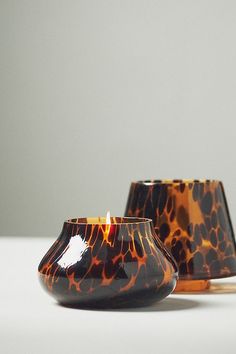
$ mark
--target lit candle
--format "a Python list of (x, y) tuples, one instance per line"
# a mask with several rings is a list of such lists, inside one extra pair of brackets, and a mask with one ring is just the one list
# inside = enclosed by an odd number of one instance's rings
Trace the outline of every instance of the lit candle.
[(44, 288), (50, 292), (59, 302), (68, 306), (79, 306), (112, 307), (134, 305), (135, 301), (148, 303), (159, 300), (168, 295), (175, 287), (177, 275), (177, 270), (174, 262), (164, 249), (162, 243), (155, 241), (155, 231), (151, 220), (133, 217), (111, 217), (108, 211), (106, 217), (86, 218), (78, 218), (69, 220), (64, 223), (62, 233), (42, 260), (39, 266), (39, 272), (40, 280)]

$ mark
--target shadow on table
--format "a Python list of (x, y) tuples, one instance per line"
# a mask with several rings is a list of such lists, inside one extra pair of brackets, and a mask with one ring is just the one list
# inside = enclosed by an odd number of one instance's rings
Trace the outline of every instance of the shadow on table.
[(197, 294), (202, 295), (221, 294), (236, 294), (236, 283), (231, 282), (225, 283), (216, 282), (212, 282), (209, 288), (203, 291), (181, 292), (176, 293), (177, 296), (179, 294), (192, 295), (190, 294), (199, 295)]
[(185, 310), (195, 308), (202, 305), (201, 304), (201, 303), (194, 300), (178, 298), (170, 297), (172, 298), (166, 298), (166, 299), (148, 306), (134, 306), (114, 308), (100, 308), (88, 306), (81, 306), (57, 304), (60, 306), (64, 306), (63, 307), (82, 310), (99, 311), (104, 311), (127, 312), (157, 312), (172, 311)]

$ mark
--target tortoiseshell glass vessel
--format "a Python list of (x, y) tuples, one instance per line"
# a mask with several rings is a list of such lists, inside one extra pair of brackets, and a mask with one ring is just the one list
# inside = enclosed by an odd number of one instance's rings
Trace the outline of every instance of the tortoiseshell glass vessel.
[(152, 218), (156, 233), (174, 257), (179, 267), (179, 279), (175, 291), (203, 290), (209, 287), (209, 279), (226, 277), (236, 275), (236, 248), (234, 235), (222, 182), (213, 180), (146, 180), (132, 183), (125, 212), (125, 216), (142, 217)]
[(60, 303), (68, 306), (87, 307), (100, 307), (104, 308), (117, 307), (141, 306), (162, 299), (172, 292), (176, 284), (177, 274), (177, 265), (155, 233), (152, 221), (148, 219), (111, 217), (111, 224), (106, 224), (105, 218), (84, 218), (72, 219), (65, 222), (60, 236), (52, 246), (42, 260), (38, 268), (41, 285)]

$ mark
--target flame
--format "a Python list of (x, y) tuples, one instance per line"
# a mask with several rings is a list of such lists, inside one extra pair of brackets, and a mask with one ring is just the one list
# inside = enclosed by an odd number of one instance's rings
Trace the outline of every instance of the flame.
[(110, 211), (108, 211), (106, 215), (106, 224), (111, 224)]
[(106, 217), (106, 223), (104, 233), (104, 239), (110, 246), (112, 245), (110, 240), (109, 239), (108, 240), (111, 226), (111, 224), (110, 211), (108, 211)]

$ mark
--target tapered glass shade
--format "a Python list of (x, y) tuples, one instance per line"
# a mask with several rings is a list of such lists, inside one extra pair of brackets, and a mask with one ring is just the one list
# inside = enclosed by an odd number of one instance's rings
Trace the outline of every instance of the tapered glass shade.
[(156, 233), (174, 257), (179, 267), (179, 276), (180, 280), (194, 280), (198, 279), (203, 280), (225, 277), (236, 275), (236, 251), (235, 240), (223, 186), (220, 181), (200, 180), (146, 180), (132, 183), (129, 194), (125, 215), (130, 216), (152, 218)]
[(162, 243), (157, 237), (151, 220), (135, 218), (112, 218), (110, 224), (106, 224), (106, 220), (102, 218), (83, 218), (73, 219), (65, 222), (61, 234), (43, 258), (38, 268), (40, 281), (43, 287), (60, 303), (68, 305), (95, 307), (122, 307), (138, 305), (145, 305), (154, 301), (160, 300), (172, 292), (176, 284), (177, 274), (176, 264)]

